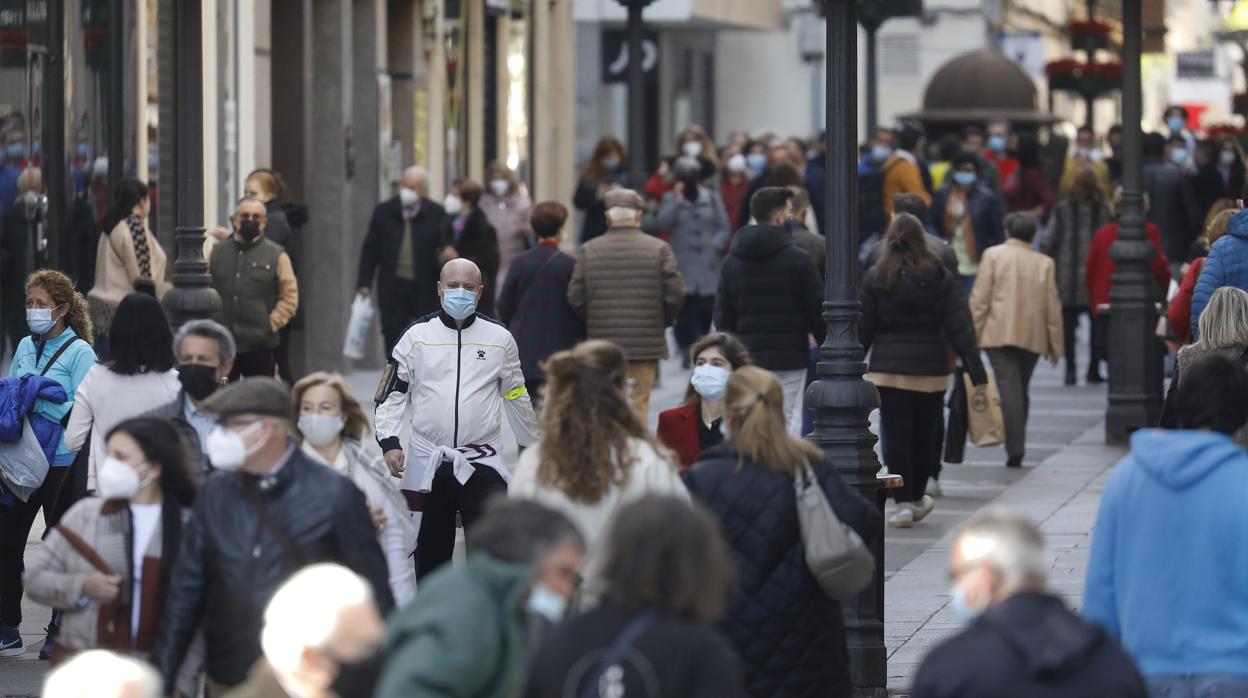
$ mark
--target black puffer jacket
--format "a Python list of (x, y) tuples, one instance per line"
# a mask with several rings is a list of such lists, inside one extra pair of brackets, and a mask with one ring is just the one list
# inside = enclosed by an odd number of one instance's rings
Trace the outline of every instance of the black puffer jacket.
[[(296, 447), (276, 475), (261, 479), (242, 472), (215, 472), (204, 484), (196, 500), (191, 520), (183, 531), (181, 551), (172, 573), (156, 652), (169, 696), (173, 694), (176, 672), (196, 629), (202, 624), (206, 642), (205, 671), (213, 680), (230, 686), (241, 682), (261, 655), (259, 639), (264, 609), (279, 585), (304, 564), (327, 561), (342, 564), (368, 580), (383, 616), (394, 606), (386, 564), (362, 493), (350, 480), (309, 459)], [(295, 550), (289, 551), (262, 522), (245, 488), (255, 487), (273, 526), (281, 530)]]
[(907, 375), (946, 375), (950, 373), (949, 350), (951, 346), (968, 370), (976, 386), (987, 382), (975, 334), (958, 281), (942, 266), (925, 269), (901, 268), (891, 289), (883, 289), (877, 284), (878, 266), (874, 266), (865, 275), (861, 293), (862, 313), (859, 325), (859, 337), (865, 349), (871, 350), (869, 371)]
[(794, 245), (791, 233), (782, 227), (750, 225), (742, 228), (737, 232), (721, 270), (713, 320), (718, 330), (735, 333), (748, 349), (755, 364), (772, 371), (806, 370), (810, 360), (808, 335), (814, 335), (817, 341), (824, 340), (825, 326), (822, 315), (823, 291), (819, 274), (809, 254)]
[[(736, 561), (737, 584), (723, 628), (742, 660), (749, 693), (756, 698), (849, 696), (851, 690), (845, 632), (840, 604), (825, 595), (806, 566), (797, 516), (792, 476), (772, 471), (747, 458), (738, 470), (738, 453), (729, 442), (705, 451), (684, 477), (691, 494), (706, 504), (717, 517)], [(881, 512), (847, 486), (829, 462), (813, 462), (812, 467), (837, 516), (857, 531), (868, 544), (882, 534)]]
[(1144, 698), (1147, 694), (1144, 683), (1128, 655), (1099, 628), (1084, 621), (1065, 607), (1060, 599), (1043, 594), (1019, 593), (993, 607), (962, 632), (938, 646), (923, 660), (910, 695), (914, 698), (995, 698), (1002, 695), (1026, 698), (1065, 698), (1079, 696), (1096, 696), (1106, 698)]

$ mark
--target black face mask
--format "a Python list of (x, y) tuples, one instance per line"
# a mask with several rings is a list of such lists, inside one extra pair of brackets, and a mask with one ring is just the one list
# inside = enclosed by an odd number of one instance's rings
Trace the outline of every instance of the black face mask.
[(383, 666), (383, 655), (379, 650), (359, 660), (352, 662), (339, 662), (339, 672), (337, 677), (329, 689), (342, 698), (372, 698)]
[(244, 240), (251, 241), (256, 239), (261, 233), (259, 222), (252, 220), (241, 221), (237, 228), (239, 234)]
[(212, 394), (218, 386), (217, 367), (195, 364), (183, 364), (178, 367), (180, 382), (187, 394), (195, 400), (203, 400)]

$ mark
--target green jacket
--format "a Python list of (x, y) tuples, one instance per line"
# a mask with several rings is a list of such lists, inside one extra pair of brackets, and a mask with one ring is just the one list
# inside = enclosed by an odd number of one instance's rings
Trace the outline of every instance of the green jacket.
[(280, 292), (278, 265), (283, 251), (280, 246), (262, 237), (252, 242), (243, 242), (232, 236), (214, 245), (209, 266), (213, 286), (221, 296), (222, 306), (216, 318), (234, 333), (238, 353), (275, 349), (279, 343), (279, 335), (272, 327), (271, 314), (278, 304)]
[(511, 698), (519, 694), (523, 682), (527, 655), (521, 598), (534, 576), (533, 569), (501, 562), (481, 553), (472, 553), (463, 566), (446, 565), (422, 583), (414, 600), (391, 617), (387, 631), (387, 660), (377, 690), (375, 698)]

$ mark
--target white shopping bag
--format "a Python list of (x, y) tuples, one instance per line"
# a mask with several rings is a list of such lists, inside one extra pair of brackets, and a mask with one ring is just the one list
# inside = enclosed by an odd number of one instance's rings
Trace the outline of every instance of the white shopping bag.
[(344, 357), (355, 360), (363, 359), (369, 333), (374, 319), (375, 311), (370, 299), (362, 295), (357, 295), (352, 303), (350, 316), (344, 340), (343, 351)]

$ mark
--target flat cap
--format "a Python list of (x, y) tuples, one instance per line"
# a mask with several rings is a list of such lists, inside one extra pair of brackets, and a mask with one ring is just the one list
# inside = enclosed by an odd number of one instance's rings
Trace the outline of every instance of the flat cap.
[(645, 202), (641, 196), (633, 190), (625, 188), (618, 188), (610, 191), (605, 194), (604, 199), (605, 209), (609, 209), (618, 207), (629, 208), (636, 210), (644, 210), (645, 206)]
[(214, 392), (203, 404), (203, 409), (220, 417), (244, 414), (252, 414), (289, 419), (293, 412), (290, 389), (282, 382), (273, 378), (259, 377), (251, 377), (228, 385)]

